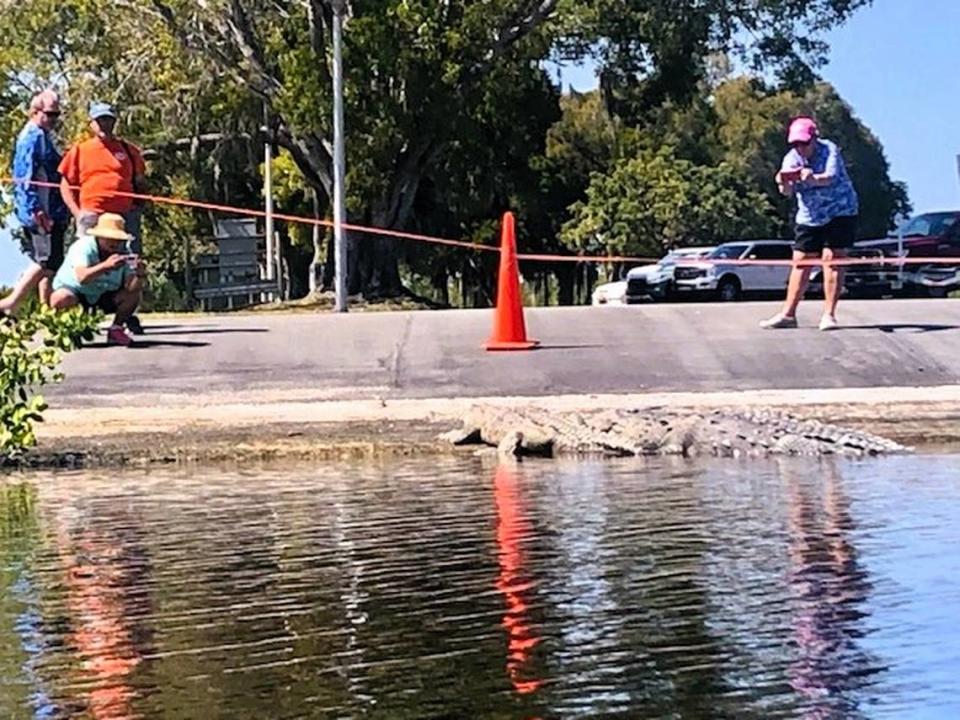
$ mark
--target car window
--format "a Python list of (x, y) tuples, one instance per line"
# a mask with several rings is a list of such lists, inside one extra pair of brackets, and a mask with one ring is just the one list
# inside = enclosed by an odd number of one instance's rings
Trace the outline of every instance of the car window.
[(922, 237), (945, 234), (946, 230), (952, 225), (957, 222), (957, 217), (956, 213), (927, 213), (916, 217), (907, 222), (903, 227), (902, 232), (905, 237)]
[(960, 223), (955, 219), (945, 228), (944, 237), (952, 244), (960, 244)]
[(750, 254), (755, 255), (757, 259), (770, 260), (783, 260), (792, 258), (792, 250), (790, 244), (773, 244), (771, 245), (758, 245), (753, 248)]
[(946, 234), (948, 230), (956, 221), (956, 216), (952, 215), (943, 214), (935, 216), (931, 224), (931, 235), (941, 235)]
[(746, 244), (733, 244), (729, 245), (723, 245), (719, 246), (709, 253), (707, 257), (711, 259), (735, 259), (740, 258), (748, 247)]
[(670, 252), (662, 258), (660, 259), (659, 264), (664, 266), (673, 265), (682, 260), (689, 260), (694, 259), (703, 255), (703, 251), (696, 251), (688, 249), (679, 249)]

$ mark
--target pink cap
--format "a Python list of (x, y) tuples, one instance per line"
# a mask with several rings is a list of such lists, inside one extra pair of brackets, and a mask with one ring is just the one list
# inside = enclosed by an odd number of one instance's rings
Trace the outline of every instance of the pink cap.
[(788, 143), (790, 144), (798, 142), (803, 143), (808, 142), (817, 136), (818, 132), (816, 123), (810, 117), (798, 117), (791, 122), (788, 132)]

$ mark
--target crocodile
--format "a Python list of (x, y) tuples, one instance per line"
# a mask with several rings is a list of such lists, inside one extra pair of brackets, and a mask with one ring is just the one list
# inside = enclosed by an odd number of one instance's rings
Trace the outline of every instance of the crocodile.
[(458, 445), (479, 444), (495, 446), (502, 456), (602, 455), (607, 456), (669, 455), (687, 456), (756, 457), (771, 455), (830, 455), (863, 456), (906, 453), (912, 449), (878, 436), (773, 410), (720, 408), (707, 411), (692, 411), (660, 407), (558, 411), (534, 406), (512, 407), (477, 405), (470, 408), (462, 418), (463, 427), (443, 434), (441, 439)]

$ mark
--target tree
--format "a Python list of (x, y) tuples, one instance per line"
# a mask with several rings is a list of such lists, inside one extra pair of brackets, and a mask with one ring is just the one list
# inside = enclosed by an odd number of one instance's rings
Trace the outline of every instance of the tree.
[[(446, 237), (456, 237), (486, 244), (498, 243), (497, 223), (505, 210), (512, 209), (522, 217), (522, 242), (529, 251), (540, 248), (545, 238), (537, 232), (541, 218), (539, 214), (537, 176), (530, 164), (530, 156), (542, 152), (548, 130), (560, 117), (558, 90), (539, 68), (506, 65), (492, 71), (486, 86), (488, 94), (460, 119), (461, 131), (437, 149), (435, 161), (424, 171), (407, 226), (422, 233)], [(497, 257), (494, 253), (470, 253), (417, 243), (403, 243), (399, 255), (409, 273), (405, 281), (414, 284), (414, 274), (429, 278), (439, 300), (446, 303), (445, 290), (450, 276), (457, 275), (468, 284), (468, 304), (488, 304), (492, 301)]]
[(891, 228), (897, 214), (909, 214), (910, 206), (905, 185), (890, 178), (889, 166), (878, 139), (854, 115), (849, 105), (842, 100), (833, 87), (826, 83), (818, 83), (802, 92), (771, 90), (757, 78), (741, 77), (723, 83), (714, 90), (714, 105), (721, 149), (719, 157), (744, 173), (753, 185), (764, 190), (776, 208), (781, 220), (781, 232), (788, 234), (794, 210), (794, 201), (781, 197), (776, 189), (773, 178), (785, 152), (785, 132), (791, 118), (803, 114), (816, 118), (824, 137), (834, 140), (840, 147), (861, 202), (859, 229), (861, 237), (883, 236)]
[[(489, 80), (506, 67), (529, 68), (531, 59), (544, 56), (546, 45), (536, 35), (557, 6), (557, 0), (518, 2), (499, 0), (478, 5), (464, 1), (445, 3), (406, 0), (402, 2), (355, 3), (346, 36), (346, 111), (350, 121), (348, 204), (352, 220), (387, 228), (406, 226), (421, 182), (443, 146), (463, 134), (465, 119), (497, 89)], [(120, 11), (134, 15), (149, 33), (178, 43), (188, 54), (214, 66), (234, 88), (266, 103), (273, 120), (271, 134), (291, 155), (307, 181), (329, 197), (333, 191), (330, 170), (330, 79), (328, 67), (328, 39), (332, 8), (327, 0), (292, 3), (261, 0), (130, 0), (119, 5)], [(394, 241), (353, 237), (351, 241), (351, 290), (394, 295), (401, 288)]]
[(679, 158), (667, 147), (657, 152), (642, 151), (639, 156), (618, 161), (608, 174), (595, 174), (587, 190), (587, 200), (572, 206), (573, 216), (561, 232), (568, 243), (590, 254), (623, 254), (637, 256), (659, 256), (665, 250), (677, 246), (710, 244), (736, 238), (761, 237), (768, 235), (775, 223), (772, 208), (764, 194), (750, 189), (740, 174), (730, 165), (700, 166)]
[(815, 69), (824, 63), (827, 47), (819, 35), (844, 21), (872, 0), (771, 0), (745, 3), (738, 0), (587, 0), (573, 4), (565, 22), (560, 49), (562, 56), (570, 58), (594, 57), (600, 67), (601, 87), (609, 110), (631, 124), (639, 124), (647, 112), (670, 99), (684, 104), (696, 94), (699, 84), (708, 77), (709, 59), (717, 53), (728, 53), (740, 59), (752, 72), (765, 72), (789, 87), (804, 87), (816, 79)]
[[(541, 65), (549, 58), (590, 57), (600, 65), (603, 108), (617, 129), (614, 156), (629, 142), (634, 150), (667, 141), (678, 156), (700, 165), (718, 165), (715, 138), (701, 137), (710, 62), (717, 52), (731, 52), (793, 87), (810, 78), (825, 49), (817, 36), (845, 19), (868, 0), (766, 0), (760, 4), (730, 0), (390, 0), (354, 0), (345, 38), (349, 218), (355, 222), (387, 228), (443, 228), (463, 238), (487, 234), (491, 216), (509, 204), (519, 211), (529, 247), (563, 251), (557, 237), (562, 212), (556, 198), (581, 199), (587, 183), (581, 167), (560, 174), (543, 147), (549, 122), (558, 112), (558, 94)], [(101, 4), (86, 0), (22, 0), (0, 16), (5, 42), (0, 63), (0, 110), (12, 108), (40, 85), (52, 83), (66, 89), (71, 113), (64, 130), (71, 137), (85, 125), (82, 106), (96, 94), (123, 106), (124, 132), (156, 151), (153, 175), (161, 192), (185, 192), (202, 199), (250, 204), (259, 203), (259, 149), (265, 135), (288, 153), (305, 188), (288, 196), (297, 207), (320, 213), (331, 197), (330, 0), (120, 0)], [(371, 296), (396, 294), (422, 274), (441, 286), (445, 275), (477, 267), (471, 282), (483, 283), (484, 263), (442, 261), (434, 278), (440, 253), (401, 246), (389, 238), (350, 234), (350, 290)], [(148, 255), (172, 277), (182, 262), (177, 233), (208, 234), (210, 219), (157, 208), (148, 219)], [(562, 137), (552, 157), (561, 163)], [(538, 186), (558, 196), (537, 197)]]
[[(537, 251), (564, 255), (574, 253), (577, 249), (566, 244), (560, 230), (570, 216), (569, 207), (584, 200), (592, 174), (606, 172), (613, 161), (631, 152), (636, 142), (636, 133), (607, 111), (600, 91), (573, 93), (560, 100), (561, 117), (547, 132), (543, 155), (532, 157), (531, 165), (536, 172), (539, 192), (533, 203), (536, 209), (521, 219), (521, 228), (534, 230), (542, 239)], [(578, 289), (592, 281), (583, 276), (595, 272), (594, 268), (583, 268), (568, 262), (556, 263), (545, 269), (557, 278), (559, 285), (557, 297), (560, 304), (572, 304), (577, 301)]]

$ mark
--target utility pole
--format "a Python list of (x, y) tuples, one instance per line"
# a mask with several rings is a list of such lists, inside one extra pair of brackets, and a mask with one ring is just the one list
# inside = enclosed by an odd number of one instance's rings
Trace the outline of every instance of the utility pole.
[(274, 280), (277, 276), (276, 269), (277, 265), (274, 241), (274, 211), (272, 181), (272, 161), (273, 157), (270, 133), (270, 122), (268, 105), (265, 101), (263, 106), (265, 135), (264, 162), (265, 163), (264, 180), (265, 210), (266, 280)]
[(346, 0), (332, 0), (333, 12), (333, 108), (334, 148), (333, 152), (334, 212), (335, 280), (335, 311), (340, 312), (347, 312), (347, 249), (343, 226), (344, 218), (345, 149), (344, 142), (343, 89), (342, 44), (342, 34), (344, 18), (346, 14)]

